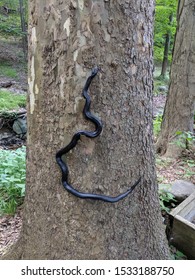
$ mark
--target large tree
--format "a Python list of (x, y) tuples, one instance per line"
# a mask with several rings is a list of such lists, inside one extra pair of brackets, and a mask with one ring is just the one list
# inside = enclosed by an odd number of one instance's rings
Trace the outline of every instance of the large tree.
[(166, 154), (166, 156), (179, 156), (182, 150), (176, 143), (177, 132), (189, 132), (193, 133), (195, 103), (195, 25), (195, 0), (185, 0), (183, 1), (179, 1), (178, 6), (178, 23), (174, 47), (172, 65), (171, 67), (169, 93), (168, 94), (164, 112), (161, 130), (157, 143), (157, 151), (162, 154)]
[[(28, 126), (27, 161), (27, 181), (22, 232), (19, 241), (4, 258), (43, 259), (165, 259), (170, 257), (162, 223), (157, 189), (152, 136), (152, 77), (153, 63), (152, 54), (154, 1), (140, 1), (66, 0), (34, 1), (30, 0), (29, 83)], [(84, 104), (81, 94), (86, 78), (96, 64), (103, 70), (94, 79), (91, 87), (92, 109), (103, 123), (103, 131), (97, 139), (82, 138), (75, 148), (67, 155), (66, 160), (70, 170), (69, 179), (74, 187), (81, 191), (115, 196), (125, 191), (141, 176), (141, 182), (130, 195), (118, 202), (113, 204), (97, 200), (81, 199), (67, 192), (62, 186), (60, 169), (55, 160), (56, 151), (69, 143), (75, 132), (82, 129), (93, 130), (93, 125), (83, 119), (82, 112)]]

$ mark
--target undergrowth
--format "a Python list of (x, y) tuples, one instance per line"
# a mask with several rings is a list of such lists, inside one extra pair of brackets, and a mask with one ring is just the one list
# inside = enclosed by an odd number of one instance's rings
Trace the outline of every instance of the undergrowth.
[(18, 78), (18, 73), (16, 69), (14, 69), (12, 65), (6, 62), (2, 63), (1, 62), (0, 69), (0, 74), (1, 76), (5, 76), (11, 78)]
[(10, 110), (16, 109), (20, 107), (25, 107), (26, 105), (26, 96), (23, 94), (15, 94), (9, 91), (5, 90), (0, 90), (0, 111), (9, 110)]
[(177, 145), (178, 147), (182, 147), (181, 148), (190, 150), (190, 146), (194, 146), (195, 144), (195, 137), (194, 133), (193, 133), (190, 131), (178, 131), (176, 132), (177, 138), (173, 143)]
[(23, 147), (16, 150), (0, 150), (0, 215), (7, 214), (15, 214), (16, 208), (22, 204), (24, 199), (25, 191), (26, 169), (25, 164), (26, 162), (25, 157), (26, 153), (26, 149), (27, 148)]
[[(166, 205), (169, 205), (173, 206), (172, 203), (172, 202), (176, 202), (176, 201), (173, 194), (168, 191), (163, 189), (159, 189), (159, 195), (160, 203), (161, 211), (166, 211), (168, 213), (170, 212), (171, 208)], [(161, 185), (162, 187), (162, 184)]]
[(158, 137), (159, 134), (161, 129), (162, 117), (163, 117), (162, 114), (158, 114), (160, 115), (157, 115), (155, 119), (153, 121), (153, 128), (154, 136), (157, 137)]

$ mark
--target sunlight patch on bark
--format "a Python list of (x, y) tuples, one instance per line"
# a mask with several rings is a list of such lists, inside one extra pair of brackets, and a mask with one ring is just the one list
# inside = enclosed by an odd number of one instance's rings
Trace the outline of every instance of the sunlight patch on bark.
[(37, 95), (39, 93), (38, 89), (37, 84), (35, 89), (35, 84), (35, 55), (37, 44), (36, 29), (34, 26), (32, 29), (31, 39), (32, 45), (32, 55), (33, 53), (31, 60), (30, 72), (28, 80), (29, 89), (30, 97), (30, 110), (31, 114), (33, 114), (35, 102), (34, 89), (34, 87)]
[(67, 33), (67, 37), (69, 37), (70, 33), (70, 17), (65, 21), (64, 25), (64, 29), (65, 29)]
[(64, 98), (64, 88), (65, 78), (61, 76), (60, 79), (61, 83), (60, 81), (60, 95), (63, 100)]
[(35, 84), (35, 94), (38, 94), (39, 93), (39, 89), (37, 84)]
[(84, 6), (84, 1), (82, 0), (78, 0), (78, 2), (80, 10), (83, 10)]
[(78, 56), (78, 50), (77, 50), (73, 53), (73, 57), (74, 61), (76, 61)]

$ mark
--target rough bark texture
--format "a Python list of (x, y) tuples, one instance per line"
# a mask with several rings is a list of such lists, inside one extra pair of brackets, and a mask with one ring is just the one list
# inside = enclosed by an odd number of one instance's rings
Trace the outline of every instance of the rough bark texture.
[[(27, 189), (25, 203), (23, 228), (20, 240), (7, 258), (38, 259), (167, 259), (169, 254), (160, 212), (155, 172), (152, 136), (152, 39), (153, 17), (154, 5), (153, 1), (114, 1), (92, 0), (34, 1), (30, 2), (30, 46), (29, 89), (30, 99), (28, 113)], [(61, 185), (61, 173), (55, 161), (55, 152), (68, 143), (76, 131), (87, 128), (93, 130), (93, 126), (84, 120), (82, 115), (83, 101), (81, 97), (81, 91), (86, 79), (94, 65), (100, 65), (104, 72), (96, 77), (91, 88), (92, 110), (102, 120), (104, 128), (100, 137), (94, 140), (84, 138), (67, 157), (72, 185), (80, 190), (105, 194), (114, 196), (124, 191), (142, 175), (142, 181), (132, 195), (115, 204), (79, 199), (66, 192)]]
[(163, 119), (161, 131), (157, 144), (157, 151), (168, 156), (176, 156), (180, 155), (181, 149), (173, 143), (176, 138), (176, 131), (188, 132), (187, 131), (193, 132), (195, 101), (195, 35), (194, 37), (195, 29), (195, 0), (184, 0), (179, 2), (178, 11), (178, 23), (173, 54), (173, 59), (171, 69), (169, 93), (167, 99)]

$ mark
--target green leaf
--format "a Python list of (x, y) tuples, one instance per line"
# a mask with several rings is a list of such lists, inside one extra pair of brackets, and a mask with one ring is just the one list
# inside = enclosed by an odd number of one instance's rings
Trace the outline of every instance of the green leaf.
[(180, 131), (176, 131), (175, 135), (176, 133), (176, 135), (180, 135), (184, 132)]

